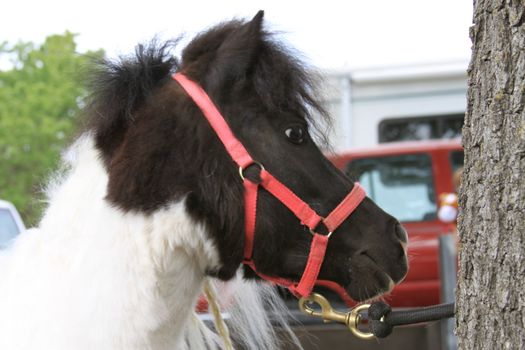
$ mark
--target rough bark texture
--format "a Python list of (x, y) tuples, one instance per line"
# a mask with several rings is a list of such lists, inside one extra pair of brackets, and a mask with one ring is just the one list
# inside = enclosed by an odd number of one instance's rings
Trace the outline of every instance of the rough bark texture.
[(471, 30), (473, 54), (469, 70), (468, 108), (463, 133), (463, 141), (465, 149), (465, 164), (460, 199), (461, 214), (459, 219), (460, 245), (460, 273), (457, 294), (457, 332), (460, 349), (525, 349), (525, 120), (524, 108), (525, 100), (525, 0), (479, 0), (474, 2), (474, 24)]

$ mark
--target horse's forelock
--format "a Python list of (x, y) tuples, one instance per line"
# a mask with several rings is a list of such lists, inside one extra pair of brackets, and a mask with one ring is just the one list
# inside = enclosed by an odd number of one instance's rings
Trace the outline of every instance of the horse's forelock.
[(320, 92), (321, 75), (302, 61), (299, 54), (282, 43), (273, 39), (277, 34), (268, 33), (262, 51), (261, 56), (254, 72), (253, 82), (259, 96), (270, 112), (269, 116), (279, 116), (282, 111), (291, 111), (296, 115), (304, 118), (310, 127), (310, 131), (314, 134), (316, 141), (320, 142), (323, 148), (330, 147), (327, 134), (331, 127), (331, 119), (322, 104), (318, 96)]
[[(299, 53), (288, 47), (278, 38), (279, 33), (270, 32), (259, 26), (256, 30), (242, 30), (252, 22), (235, 20), (220, 24), (198, 35), (183, 51), (181, 69), (188, 75), (200, 83), (215, 100), (225, 100), (229, 103), (240, 103), (241, 96), (244, 91), (254, 90), (259, 103), (263, 105), (269, 117), (278, 116), (284, 111), (291, 112), (305, 119), (316, 139), (323, 148), (330, 148), (327, 135), (331, 127), (331, 121), (318, 96), (322, 81), (319, 73), (303, 62)], [(252, 50), (253, 57), (245, 54), (247, 50)], [(240, 66), (245, 67), (240, 71), (236, 68)], [(233, 45), (227, 41), (234, 41)], [(224, 60), (231, 60), (229, 64)], [(217, 81), (217, 77), (223, 78)]]
[[(328, 144), (325, 129), (331, 125), (326, 112), (317, 97), (319, 75), (308, 69), (298, 57), (297, 53), (275, 40), (276, 35), (263, 29), (259, 22), (256, 31), (242, 30), (255, 20), (263, 21), (256, 16), (252, 22), (237, 20), (222, 23), (196, 36), (182, 52), (182, 63), (171, 54), (179, 40), (163, 42), (153, 39), (149, 43), (138, 45), (133, 55), (120, 57), (116, 60), (104, 59), (96, 64), (95, 73), (91, 75), (91, 89), (94, 93), (90, 96), (87, 111), (89, 118), (88, 127), (94, 132), (97, 146), (101, 151), (106, 165), (110, 162), (111, 156), (123, 139), (127, 128), (134, 119), (136, 111), (162, 82), (167, 81), (172, 73), (177, 70), (183, 70), (203, 85), (218, 85), (222, 95), (231, 90), (223, 87), (224, 82), (216, 82), (208, 84), (207, 80), (214, 76), (213, 72), (222, 69), (217, 60), (231, 60), (234, 67), (238, 65), (239, 55), (238, 48), (233, 45), (223, 45), (228, 39), (237, 34), (233, 39), (239, 41), (239, 33), (245, 36), (243, 45), (252, 45), (257, 54), (245, 69), (229, 80), (253, 86), (259, 98), (271, 115), (279, 115), (282, 110), (289, 110), (305, 118), (316, 135), (316, 139), (321, 141), (326, 148)], [(231, 66), (226, 65), (225, 70), (231, 70)]]

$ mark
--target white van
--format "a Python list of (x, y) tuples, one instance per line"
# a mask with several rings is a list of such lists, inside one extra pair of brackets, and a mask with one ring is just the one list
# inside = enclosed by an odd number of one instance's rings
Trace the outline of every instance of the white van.
[(13, 238), (14, 238), (21, 232), (25, 230), (25, 227), (22, 220), (15, 207), (9, 202), (0, 199), (0, 249), (5, 248)]

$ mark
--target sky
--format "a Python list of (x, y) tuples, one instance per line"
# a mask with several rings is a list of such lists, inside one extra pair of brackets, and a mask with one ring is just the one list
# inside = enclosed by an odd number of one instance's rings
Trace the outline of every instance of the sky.
[(252, 18), (259, 9), (265, 10), (265, 24), (267, 29), (278, 32), (278, 37), (300, 52), (305, 61), (320, 68), (337, 69), (354, 69), (447, 62), (469, 61), (471, 43), (467, 33), (472, 20), (472, 0), (345, 0), (297, 1), (275, 0), (256, 1), (244, 0), (201, 1), (197, 0), (146, 0), (140, 1), (82, 0), (8, 0), (0, 4), (0, 11), (3, 15), (0, 24), (0, 41), (14, 43), (19, 40), (42, 42), (47, 35), (63, 33), (67, 30), (78, 34), (77, 40), (79, 52), (102, 47), (111, 57), (131, 52), (137, 43), (146, 41), (156, 35), (163, 39), (169, 39), (184, 34), (186, 41), (200, 31), (222, 21), (234, 18)]

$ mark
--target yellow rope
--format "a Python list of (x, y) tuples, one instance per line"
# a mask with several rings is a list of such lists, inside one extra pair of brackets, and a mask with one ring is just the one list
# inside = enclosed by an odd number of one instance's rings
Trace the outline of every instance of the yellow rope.
[(221, 314), (219, 305), (217, 300), (216, 293), (208, 278), (206, 278), (204, 282), (204, 291), (208, 301), (209, 307), (213, 315), (214, 319), (214, 323), (217, 330), (219, 334), (223, 341), (226, 350), (233, 350), (233, 346), (231, 340), (229, 330)]

